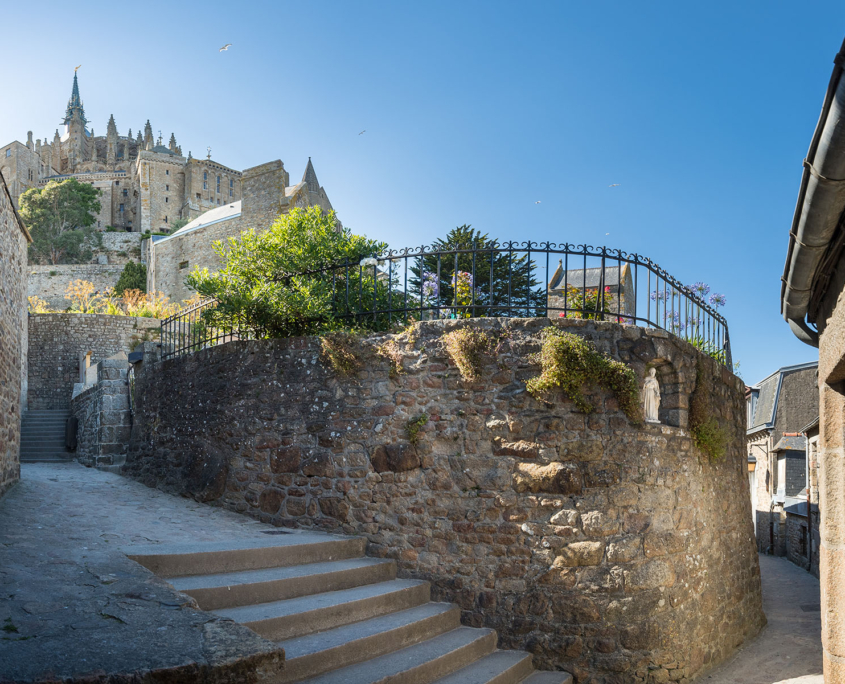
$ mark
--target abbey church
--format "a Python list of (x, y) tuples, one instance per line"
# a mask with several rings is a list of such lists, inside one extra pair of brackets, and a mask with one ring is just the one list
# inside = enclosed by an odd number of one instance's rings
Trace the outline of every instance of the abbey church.
[[(119, 134), (114, 116), (109, 117), (105, 136), (97, 136), (88, 123), (75, 71), (70, 98), (63, 119), (63, 131), (56, 130), (50, 143), (47, 138), (34, 140), (30, 130), (25, 144), (15, 141), (0, 147), (0, 169), (16, 208), (21, 195), (30, 188), (42, 187), (51, 181), (71, 177), (101, 189), (101, 208), (94, 225), (99, 229), (138, 234), (136, 247), (144, 233), (167, 233), (166, 244), (158, 244), (164, 236), (154, 236), (137, 255), (148, 264), (149, 287), (177, 300), (191, 295), (184, 285), (185, 269), (197, 265), (214, 268), (216, 257), (210, 247), (214, 240), (233, 235), (248, 227), (267, 227), (280, 214), (291, 208), (317, 205), (329, 211), (332, 207), (325, 190), (320, 186), (310, 158), (301, 182), (293, 186), (282, 162), (278, 160), (241, 172), (208, 158), (194, 158), (190, 152), (185, 156), (173, 133), (165, 146), (161, 136), (155, 137), (149, 119), (135, 136), (130, 128), (125, 135)], [(37, 295), (56, 306), (61, 306), (64, 281), (63, 272), (72, 268), (57, 266), (31, 266), (29, 295)], [(86, 278), (105, 288), (116, 282), (115, 267), (125, 261), (127, 235), (112, 254), (100, 254), (98, 263), (86, 269)], [(47, 284), (40, 270), (50, 267), (51, 282)], [(189, 223), (174, 231), (174, 222)]]

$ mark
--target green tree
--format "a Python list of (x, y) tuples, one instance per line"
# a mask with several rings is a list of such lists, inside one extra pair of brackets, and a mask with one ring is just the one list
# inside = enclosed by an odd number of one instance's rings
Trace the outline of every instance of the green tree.
[[(248, 230), (236, 237), (214, 243), (214, 251), (221, 257), (222, 265), (218, 272), (195, 268), (185, 282), (204, 297), (217, 298), (217, 306), (205, 312), (202, 324), (208, 329), (236, 330), (255, 338), (283, 337), (316, 333), (356, 322), (355, 318), (342, 318), (346, 308), (336, 304), (344, 300), (348, 283), (350, 295), (350, 313), (360, 317), (359, 323), (373, 328), (381, 325), (382, 317), (363, 314), (383, 307), (380, 303), (386, 299), (389, 283), (377, 274), (375, 266), (358, 266), (361, 260), (382, 252), (386, 245), (351, 233), (348, 229), (340, 227), (333, 212), (324, 214), (319, 207), (296, 209), (279, 217), (267, 231)], [(316, 272), (319, 268), (347, 262), (355, 267)]]
[(191, 219), (187, 218), (180, 218), (173, 221), (170, 228), (170, 232), (171, 234), (177, 231), (182, 228), (189, 223)]
[(114, 294), (118, 296), (122, 296), (124, 291), (134, 289), (146, 293), (146, 287), (147, 277), (146, 266), (140, 263), (130, 261), (125, 266), (114, 289)]
[[(446, 253), (427, 255), (410, 268), (413, 275), (409, 280), (410, 294), (418, 299), (422, 292), (423, 306), (445, 309), (461, 317), (500, 316), (545, 316), (546, 301), (545, 292), (534, 275), (536, 265), (523, 253), (494, 250), (495, 241), (466, 224), (452, 230), (443, 238), (432, 242), (432, 251), (441, 251)], [(471, 251), (455, 253), (456, 249), (470, 250), (475, 248), (475, 257)], [(474, 306), (467, 306), (474, 301)]]
[(101, 207), (98, 198), (102, 192), (89, 184), (79, 182), (74, 178), (49, 182), (44, 188), (31, 188), (20, 196), (20, 213), (31, 233), (34, 242), (30, 245), (30, 257), (33, 262), (54, 264), (87, 262), (92, 258), (91, 242), (98, 242), (99, 234), (93, 228), (95, 216)]

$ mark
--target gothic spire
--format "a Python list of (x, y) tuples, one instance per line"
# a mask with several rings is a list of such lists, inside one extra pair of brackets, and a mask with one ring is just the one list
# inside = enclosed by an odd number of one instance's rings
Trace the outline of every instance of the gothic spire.
[(107, 136), (116, 140), (118, 136), (116, 125), (113, 115), (110, 116), (107, 128)]
[(64, 125), (68, 125), (75, 116), (79, 116), (83, 125), (88, 122), (84, 114), (84, 110), (79, 91), (78, 81), (76, 72), (75, 71), (73, 82), (72, 93), (67, 106), (66, 113), (63, 123)]
[(319, 192), (320, 186), (310, 157), (305, 171), (303, 175), (302, 182), (304, 182), (310, 191), (315, 192)]
[(172, 133), (170, 138), (169, 145), (170, 146), (168, 146), (170, 150), (175, 152), (177, 147), (176, 139), (175, 138), (175, 134)]

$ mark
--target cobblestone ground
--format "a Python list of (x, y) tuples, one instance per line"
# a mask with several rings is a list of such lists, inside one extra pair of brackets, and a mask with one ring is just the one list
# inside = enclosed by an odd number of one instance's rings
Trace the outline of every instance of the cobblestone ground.
[(107, 680), (116, 684), (128, 680), (127, 673), (169, 669), (167, 681), (249, 681), (255, 668), (276, 668), (280, 655), (276, 647), (243, 627), (195, 609), (166, 584), (124, 556), (120, 547), (135, 544), (193, 542), (256, 538), (268, 539), (261, 531), (276, 529), (239, 515), (153, 490), (121, 476), (85, 468), (76, 464), (31, 464), (22, 466), (22, 478), (0, 502), (0, 681), (35, 682), (51, 676), (72, 679), (94, 672), (122, 676)]
[(822, 684), (822, 660), (819, 580), (783, 558), (761, 555), (760, 560), (763, 594), (763, 605), (768, 623), (758, 637), (740, 650), (728, 661), (699, 680), (703, 684), (769, 684), (791, 682), (795, 684)]

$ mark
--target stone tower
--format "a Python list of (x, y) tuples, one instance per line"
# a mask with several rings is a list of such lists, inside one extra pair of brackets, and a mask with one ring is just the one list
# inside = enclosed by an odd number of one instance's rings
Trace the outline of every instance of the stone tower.
[(65, 131), (64, 142), (67, 146), (66, 154), (68, 171), (73, 172), (78, 164), (85, 160), (87, 156), (87, 142), (88, 134), (86, 130), (87, 121), (79, 91), (77, 76), (75, 71), (74, 76), (71, 96), (68, 103), (64, 120)]
[(118, 135), (115, 121), (113, 115), (111, 115), (108, 123), (107, 132), (107, 162), (110, 166), (115, 164), (118, 151)]

